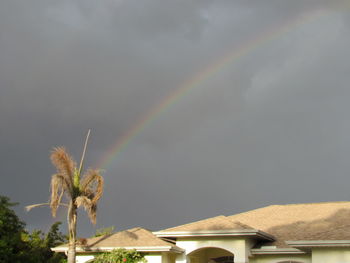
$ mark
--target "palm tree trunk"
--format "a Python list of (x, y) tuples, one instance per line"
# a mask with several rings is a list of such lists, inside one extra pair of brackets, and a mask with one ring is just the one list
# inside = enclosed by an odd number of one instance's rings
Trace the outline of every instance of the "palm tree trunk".
[(75, 263), (76, 261), (75, 262), (76, 256), (76, 252), (75, 243), (71, 243), (71, 242), (70, 240), (68, 249), (67, 262), (70, 263)]
[(77, 208), (73, 201), (74, 200), (71, 200), (69, 205), (67, 218), (69, 231), (69, 242), (67, 260), (68, 263), (75, 263), (76, 261), (76, 234), (77, 214)]

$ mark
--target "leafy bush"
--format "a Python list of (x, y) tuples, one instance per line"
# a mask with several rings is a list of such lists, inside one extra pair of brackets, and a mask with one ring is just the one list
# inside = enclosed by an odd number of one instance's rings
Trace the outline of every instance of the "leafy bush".
[(27, 248), (26, 253), (27, 257), (25, 261), (27, 263), (60, 263), (64, 262), (65, 256), (63, 253), (57, 253), (53, 252), (50, 248), (55, 247), (61, 244), (66, 242), (66, 237), (59, 231), (59, 227), (62, 222), (55, 222), (51, 227), (48, 233), (46, 234), (40, 230), (33, 230), (32, 233), (24, 232), (22, 234), (22, 240), (27, 244)]
[(18, 203), (12, 203), (8, 197), (0, 195), (0, 262), (23, 263), (21, 262), (32, 263), (63, 263), (65, 259), (65, 255), (62, 253), (56, 253), (49, 249), (67, 241), (65, 237), (59, 230), (60, 222), (57, 222), (52, 225), (48, 233), (46, 234), (40, 230), (33, 230), (31, 234), (25, 230), (25, 223), (20, 220), (12, 208)]
[(25, 253), (27, 248), (26, 244), (21, 238), (22, 233), (25, 231), (25, 223), (20, 220), (12, 208), (18, 204), (16, 203), (12, 203), (8, 197), (0, 195), (0, 262), (14, 262), (12, 263), (22, 262), (24, 258), (23, 253)]
[(97, 256), (93, 262), (96, 263), (146, 263), (146, 260), (142, 254), (141, 254), (135, 250), (119, 249), (115, 249), (114, 251), (108, 252), (103, 253)]

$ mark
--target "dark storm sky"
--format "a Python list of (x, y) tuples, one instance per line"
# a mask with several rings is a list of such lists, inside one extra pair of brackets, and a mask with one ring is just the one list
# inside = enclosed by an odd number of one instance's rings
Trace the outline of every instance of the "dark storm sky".
[(96, 228), (113, 225), (119, 230), (139, 225), (155, 230), (222, 214), (228, 215), (272, 204), (349, 200), (350, 170), (350, 54), (350, 8), (348, 1), (294, 0), (221, 0), (217, 1), (203, 0), (100, 0), (1, 0), (0, 5), (0, 150), (1, 177), (0, 193), (20, 203), (16, 210), (29, 227), (46, 229), (56, 220), (65, 221), (64, 210), (60, 212), (58, 219), (52, 219), (47, 208), (39, 208), (28, 213), (24, 212), (23, 206), (48, 200), (50, 176), (55, 172), (48, 158), (53, 146), (65, 145), (78, 160), (87, 128), (93, 129), (86, 160), (90, 167), (99, 162), (114, 143), (144, 116), (187, 81), (231, 52), (239, 52), (243, 45), (261, 35), (290, 24), (284, 32), (251, 50), (245, 55), (222, 68), (164, 111), (130, 142), (117, 158), (104, 167), (105, 192), (100, 204), (97, 227), (92, 226), (81, 211), (78, 235), (90, 235)]

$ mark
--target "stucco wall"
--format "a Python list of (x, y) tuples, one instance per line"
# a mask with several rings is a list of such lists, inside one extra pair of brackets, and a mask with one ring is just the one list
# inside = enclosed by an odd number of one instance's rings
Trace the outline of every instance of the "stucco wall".
[(312, 263), (349, 263), (350, 261), (350, 248), (316, 248), (312, 250)]
[(227, 237), (222, 237), (218, 238), (212, 237), (209, 238), (202, 237), (198, 238), (179, 238), (176, 243), (176, 245), (186, 250), (186, 256), (178, 255), (176, 263), (186, 263), (186, 257), (188, 255), (197, 250), (203, 248), (220, 248), (228, 251), (234, 254), (235, 263), (248, 263), (248, 256), (246, 246), (250, 246), (250, 243), (245, 240), (241, 238)]
[[(145, 257), (148, 263), (163, 263), (162, 260), (162, 255), (160, 254), (147, 254), (149, 255), (145, 255)], [(163, 262), (166, 263), (168, 262)]]
[(162, 258), (162, 263), (175, 263), (175, 261), (176, 255), (173, 253), (166, 252), (162, 252), (161, 254)]
[[(316, 258), (315, 256), (311, 262), (311, 256), (307, 255), (293, 255), (289, 256), (267, 255), (263, 255), (255, 256), (251, 258), (246, 262), (253, 263), (276, 263), (290, 260), (303, 263), (350, 263), (350, 251), (345, 251), (345, 254), (348, 254), (348, 257), (343, 257), (343, 261), (339, 261), (343, 253), (344, 255), (344, 250), (336, 251), (332, 251), (330, 254), (322, 250), (316, 253)], [(145, 256), (147, 263), (175, 263), (175, 255), (170, 254), (166, 253), (161, 254), (151, 254)], [(203, 262), (208, 257), (212, 257), (223, 256), (222, 252), (214, 249), (209, 249), (201, 251), (195, 255), (200, 260), (190, 260), (191, 263), (198, 263)], [(94, 258), (94, 255), (77, 255), (77, 263), (85, 263)], [(186, 257), (184, 257), (184, 262), (186, 262)], [(181, 254), (177, 256), (181, 258)], [(235, 259), (235, 263), (239, 261)], [(226, 255), (230, 255), (228, 252)]]
[(87, 262), (95, 257), (92, 255), (77, 255), (76, 258), (76, 263), (83, 263)]

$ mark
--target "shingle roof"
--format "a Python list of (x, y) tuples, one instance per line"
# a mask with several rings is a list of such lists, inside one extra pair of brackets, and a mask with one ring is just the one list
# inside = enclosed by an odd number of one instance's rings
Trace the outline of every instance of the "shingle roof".
[(279, 205), (274, 205), (230, 216), (229, 219), (241, 222), (268, 233), (274, 236), (277, 240), (272, 244), (281, 247), (287, 247), (284, 241), (301, 240), (350, 240), (350, 202), (333, 202), (317, 203), (301, 204)]
[[(274, 205), (261, 208), (230, 216), (219, 216), (175, 227), (162, 230), (161, 232), (184, 232), (209, 231), (232, 230), (236, 231), (253, 230), (257, 230), (262, 231), (271, 235), (275, 238), (275, 242), (265, 243), (262, 245), (274, 245), (281, 248), (289, 246), (284, 241), (319, 240), (350, 240), (350, 201), (344, 202), (331, 202), (302, 204)], [(170, 247), (178, 251), (182, 251), (172, 243), (159, 238), (149, 231), (141, 228), (134, 228), (106, 236), (87, 239), (86, 247)]]
[(252, 229), (254, 228), (236, 221), (231, 220), (227, 217), (222, 215), (215, 217), (211, 218), (202, 220), (195, 222), (175, 227), (162, 230), (162, 232), (172, 232), (189, 231), (187, 232), (193, 231), (214, 230), (241, 230)]
[[(160, 248), (169, 247), (175, 250), (182, 250), (176, 246), (172, 243), (163, 240), (157, 237), (151, 232), (145, 229), (137, 227), (112, 234), (103, 236), (85, 239), (82, 245), (76, 246), (86, 250), (91, 250), (93, 251), (99, 248), (120, 248), (118, 247), (135, 248), (135, 249), (142, 248), (151, 247), (155, 248), (159, 247)], [(55, 250), (63, 249), (68, 247), (67, 244), (60, 246), (55, 248)]]
[(336, 227), (331, 227), (333, 228), (323, 231), (321, 231), (311, 235), (304, 240), (350, 240), (350, 221), (349, 224)]
[(262, 231), (271, 235), (277, 240), (270, 243), (266, 243), (263, 245), (272, 245), (280, 247), (289, 247), (284, 241), (311, 240), (350, 240), (350, 202), (345, 201), (341, 202), (332, 202), (282, 205), (273, 205), (230, 216), (219, 216), (163, 230), (162, 232), (213, 230), (235, 230), (254, 229)]

